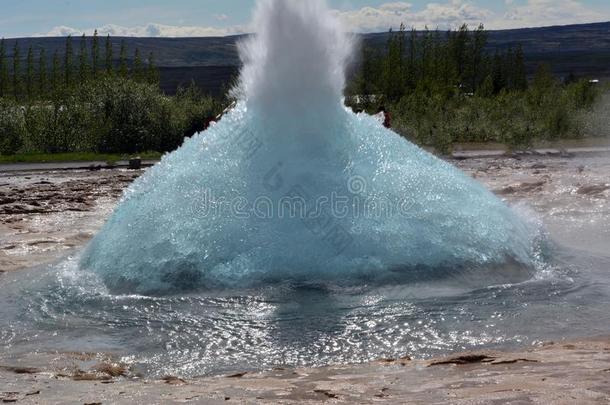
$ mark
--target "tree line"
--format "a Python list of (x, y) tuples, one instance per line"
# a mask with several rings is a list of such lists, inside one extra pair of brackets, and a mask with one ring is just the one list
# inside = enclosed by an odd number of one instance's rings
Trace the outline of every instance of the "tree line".
[(4, 39), (0, 43), (0, 154), (85, 152), (130, 154), (150, 151), (165, 152), (179, 147), (185, 138), (203, 130), (209, 120), (222, 111), (222, 103), (202, 93), (192, 82), (188, 88), (179, 88), (176, 95), (171, 97), (164, 94), (159, 87), (159, 75), (152, 53), (145, 60), (136, 48), (132, 60), (128, 62), (128, 51), (123, 41), (117, 54), (112, 46), (111, 38), (107, 35), (104, 45), (96, 33), (91, 37), (82, 36), (76, 51), (73, 37), (67, 36), (63, 56), (56, 51), (49, 60), (45, 48), (35, 51), (31, 46), (23, 58), (17, 42), (9, 58)]
[(562, 137), (578, 137), (584, 134), (581, 116), (592, 107), (600, 91), (587, 80), (572, 78), (563, 82), (554, 77), (547, 65), (541, 65), (533, 78), (528, 80), (524, 51), (521, 45), (503, 50), (490, 51), (488, 47), (488, 34), (482, 24), (472, 31), (466, 24), (453, 31), (408, 31), (403, 24), (398, 31), (391, 31), (384, 50), (364, 46), (357, 72), (348, 84), (346, 101), (354, 110), (375, 113), (383, 106), (392, 113), (395, 131), (420, 144), (431, 145), (443, 152), (448, 152), (454, 142), (501, 142), (513, 147), (528, 147), (537, 139), (554, 139)]
[(135, 49), (132, 64), (128, 60), (128, 52), (125, 42), (121, 41), (118, 58), (113, 47), (110, 36), (106, 36), (104, 46), (100, 44), (101, 40), (96, 29), (92, 37), (82, 36), (76, 52), (73, 36), (66, 37), (64, 54), (62, 56), (57, 50), (51, 55), (47, 55), (46, 50), (42, 48), (36, 50), (30, 45), (23, 55), (18, 40), (14, 44), (10, 57), (4, 39), (0, 39), (0, 98), (11, 97), (16, 100), (27, 100), (46, 97), (52, 93), (83, 84), (91, 80), (95, 80), (110, 76), (118, 76), (122, 78), (129, 78), (135, 81), (154, 84), (159, 82), (159, 73), (154, 63), (154, 56), (152, 52), (144, 59), (139, 49)]

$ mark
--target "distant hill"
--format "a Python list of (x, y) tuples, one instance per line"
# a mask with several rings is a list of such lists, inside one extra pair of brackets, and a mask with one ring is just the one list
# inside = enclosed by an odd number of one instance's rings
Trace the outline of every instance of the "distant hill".
[[(522, 44), (526, 57), (528, 73), (532, 74), (540, 63), (549, 63), (557, 76), (564, 77), (571, 72), (578, 76), (605, 79), (610, 78), (610, 22), (601, 23), (494, 31), (489, 31), (489, 50), (504, 49)], [(240, 63), (236, 43), (242, 36), (206, 38), (125, 38), (113, 37), (112, 42), (115, 54), (118, 55), (121, 41), (125, 41), (130, 59), (137, 47), (145, 58), (152, 51), (160, 69), (162, 88), (169, 93), (173, 93), (178, 85), (187, 85), (193, 80), (207, 92), (218, 94), (238, 72)], [(21, 38), (7, 40), (7, 47), (10, 55), (15, 41), (19, 41), (23, 56), (27, 48), (31, 46), (35, 49), (45, 48), (48, 56), (56, 50), (63, 56), (65, 42), (65, 38)], [(363, 44), (384, 49), (389, 33), (361, 34)], [(78, 51), (80, 38), (74, 38), (74, 49)]]
[[(525, 52), (528, 74), (533, 74), (541, 63), (548, 63), (556, 75), (560, 77), (566, 77), (571, 72), (578, 76), (605, 79), (610, 78), (610, 22), (600, 23), (506, 30), (488, 31), (488, 50), (514, 48), (521, 44)], [(374, 47), (384, 47), (387, 42), (389, 33), (366, 34), (363, 41), (368, 45)]]

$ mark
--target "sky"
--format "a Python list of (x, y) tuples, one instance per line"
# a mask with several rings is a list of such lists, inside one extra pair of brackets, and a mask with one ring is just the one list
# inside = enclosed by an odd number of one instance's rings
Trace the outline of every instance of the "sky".
[[(125, 36), (170, 37), (197, 36), (220, 36), (252, 32), (249, 22), (256, 0), (21, 0), (0, 0), (0, 37), (53, 36), (77, 35), (83, 33), (91, 34), (96, 28), (102, 35)], [(439, 29), (454, 28), (464, 23), (475, 25), (482, 23), (489, 29), (499, 29), (610, 21), (610, 0), (412, 0), (408, 1), (368, 0), (327, 0), (329, 5), (351, 32), (379, 32), (398, 27), (402, 22), (408, 27)]]

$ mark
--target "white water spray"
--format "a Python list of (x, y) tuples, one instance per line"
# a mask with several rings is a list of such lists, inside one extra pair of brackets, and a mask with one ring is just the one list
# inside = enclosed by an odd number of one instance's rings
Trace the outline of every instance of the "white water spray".
[(301, 1), (291, 0), (287, 1), (267, 0), (258, 3), (254, 18), (254, 25), (257, 29), (257, 34), (239, 44), (239, 52), (244, 65), (240, 77), (239, 97), (248, 101), (248, 106), (273, 115), (288, 111), (298, 114), (313, 108), (326, 107), (340, 102), (345, 82), (345, 69), (348, 59), (352, 53), (352, 39), (345, 33), (343, 28), (327, 9), (323, 1)]

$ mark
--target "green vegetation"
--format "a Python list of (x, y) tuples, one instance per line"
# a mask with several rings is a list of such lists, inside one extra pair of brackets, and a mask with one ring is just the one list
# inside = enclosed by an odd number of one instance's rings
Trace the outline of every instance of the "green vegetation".
[[(520, 46), (494, 52), (487, 51), (487, 34), (482, 25), (472, 32), (465, 24), (459, 30), (446, 33), (438, 31), (409, 32), (403, 27), (390, 35), (385, 51), (364, 47), (359, 70), (347, 88), (347, 104), (355, 109), (377, 114), (382, 105), (391, 112), (393, 129), (418, 144), (432, 146), (442, 153), (449, 152), (455, 142), (498, 142), (517, 148), (530, 147), (535, 141), (582, 137), (590, 132), (597, 136), (601, 126), (598, 109), (602, 92), (598, 86), (571, 76), (562, 82), (553, 77), (548, 66), (541, 65), (533, 80), (527, 80), (524, 53)], [(194, 84), (170, 97), (159, 90), (159, 73), (154, 63), (154, 54), (144, 55), (137, 49), (129, 51), (125, 42), (113, 49), (111, 38), (100, 39), (96, 33), (91, 37), (67, 38), (62, 56), (36, 48), (21, 49), (18, 42), (8, 50), (4, 40), (0, 41), (0, 161), (51, 161), (50, 153), (71, 161), (88, 155), (97, 160), (115, 160), (118, 155), (140, 154), (144, 151), (166, 152), (176, 149), (185, 138), (204, 129), (210, 120), (222, 111), (223, 103), (202, 94)], [(112, 156), (103, 159), (99, 154)]]
[(529, 147), (536, 140), (549, 140), (580, 137), (585, 133), (582, 117), (591, 110), (601, 90), (587, 80), (571, 80), (562, 83), (552, 76), (548, 67), (542, 64), (530, 84), (527, 79), (522, 47), (492, 54), (486, 52), (487, 35), (482, 25), (472, 32), (465, 24), (459, 30), (442, 34), (438, 31), (406, 32), (404, 27), (390, 35), (385, 53), (364, 48), (359, 71), (348, 87), (348, 104), (355, 109), (375, 113), (383, 106), (392, 113), (393, 129), (419, 144), (433, 146), (441, 152), (447, 153), (454, 142), (500, 142), (515, 148)]
[(66, 52), (62, 62), (56, 52), (48, 61), (44, 50), (27, 49), (24, 63), (18, 43), (13, 49), (12, 58), (8, 58), (4, 40), (0, 41), (0, 155), (21, 155), (75, 153), (85, 157), (87, 153), (118, 154), (133, 154), (148, 151), (164, 152), (173, 150), (181, 144), (184, 138), (204, 129), (208, 121), (223, 110), (220, 103), (204, 95), (193, 85), (186, 89), (179, 89), (176, 96), (168, 97), (161, 92), (158, 85), (159, 75), (154, 65), (152, 53), (145, 61), (137, 48), (133, 64), (127, 64), (127, 48), (123, 43), (116, 65), (110, 39), (106, 39), (103, 60), (97, 33), (91, 38), (81, 37), (76, 56), (72, 37), (66, 38)]
[(158, 152), (145, 152), (131, 155), (127, 154), (104, 154), (88, 152), (73, 152), (71, 153), (29, 153), (9, 155), (0, 155), (0, 163), (43, 163), (66, 162), (100, 162), (115, 163), (119, 161), (125, 161), (136, 156), (144, 160), (159, 160), (162, 154)]

